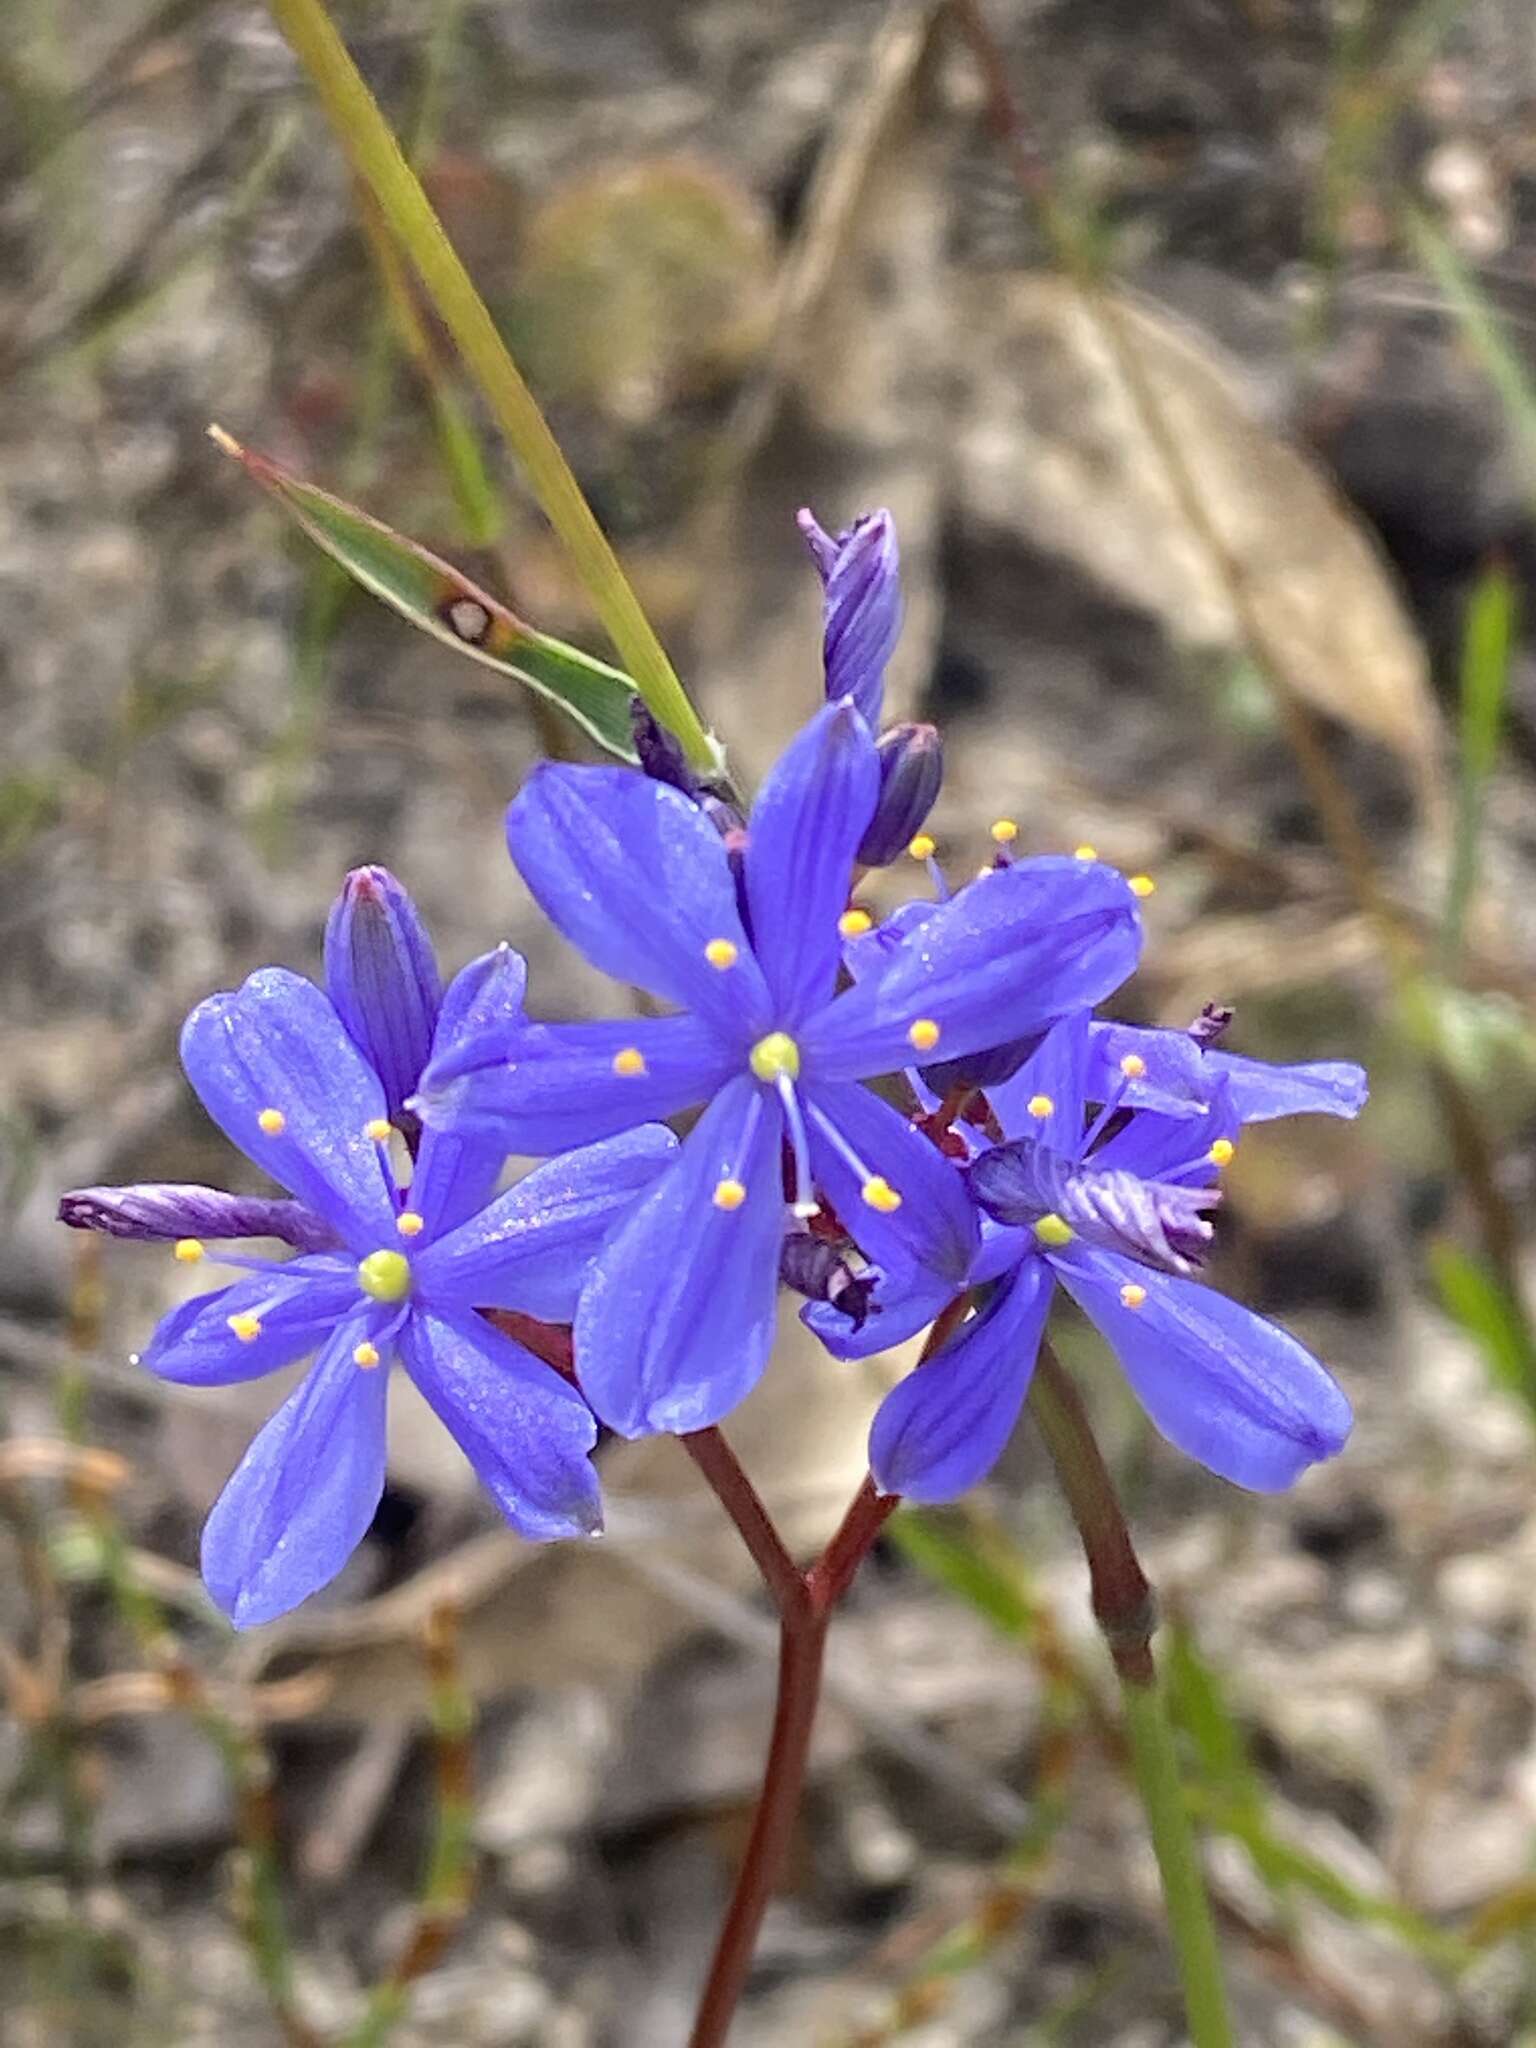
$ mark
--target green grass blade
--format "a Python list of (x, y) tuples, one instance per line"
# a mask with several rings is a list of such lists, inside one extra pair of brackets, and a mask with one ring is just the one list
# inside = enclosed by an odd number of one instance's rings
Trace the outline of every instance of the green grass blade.
[(1483, 797), (1497, 757), (1517, 624), (1517, 593), (1506, 565), (1496, 561), (1485, 570), (1471, 594), (1464, 627), (1460, 671), (1459, 761), (1456, 833), (1441, 934), (1441, 960), (1446, 973), (1453, 971), (1460, 951), (1464, 922), (1476, 883)]
[(1524, 1315), (1486, 1265), (1447, 1240), (1430, 1246), (1429, 1265), (1443, 1309), (1478, 1345), (1494, 1383), (1518, 1396), (1536, 1413), (1536, 1363)]
[(308, 483), (214, 427), (210, 434), (285, 510), (316, 545), (360, 585), (414, 625), (461, 654), (522, 683), (559, 706), (606, 750), (630, 762), (635, 759), (630, 708), (635, 686), (621, 671), (534, 629), (442, 559), (339, 498)]
[(696, 768), (719, 774), (719, 750), (703, 727), (535, 400), (390, 128), (320, 0), (269, 0), (270, 11), (310, 77), (333, 131), (414, 269), (517, 459), (545, 516), (566, 548), (620, 657), (658, 720), (676, 735)]

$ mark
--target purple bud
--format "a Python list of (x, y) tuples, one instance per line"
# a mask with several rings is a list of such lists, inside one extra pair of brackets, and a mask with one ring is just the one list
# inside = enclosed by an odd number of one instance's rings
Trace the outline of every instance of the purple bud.
[(825, 587), (824, 618), (824, 662), (827, 699), (850, 697), (873, 730), (879, 723), (883, 701), (884, 671), (900, 633), (902, 610), (897, 542), (892, 516), (883, 509), (860, 517), (834, 540), (825, 533), (808, 509), (800, 512), (796, 519)]
[(1207, 1002), (1189, 1028), (1188, 1035), (1203, 1049), (1217, 1044), (1229, 1029), (1236, 1013), (1231, 1005)]
[(825, 1302), (850, 1319), (853, 1330), (861, 1329), (870, 1312), (870, 1299), (880, 1275), (874, 1266), (855, 1273), (840, 1248), (805, 1231), (787, 1235), (780, 1250), (780, 1277), (783, 1283), (808, 1300)]
[(324, 956), (327, 991), (349, 1035), (380, 1077), (390, 1117), (395, 1118), (416, 1088), (428, 1060), (441, 998), (441, 984), (432, 946), (413, 901), (395, 877), (379, 865), (352, 870), (330, 912), (325, 933)]
[(682, 746), (674, 734), (662, 725), (638, 692), (630, 699), (630, 719), (640, 768), (648, 778), (668, 784), (690, 798), (699, 797), (701, 785), (691, 770)]
[(251, 1237), (275, 1237), (302, 1251), (333, 1249), (339, 1241), (327, 1223), (305, 1205), (291, 1199), (236, 1195), (194, 1184), (141, 1184), (118, 1187), (94, 1187), (72, 1191), (60, 1197), (58, 1218), (67, 1225), (124, 1239), (170, 1241), (188, 1238), (222, 1240)]
[(935, 726), (908, 722), (888, 728), (876, 742), (881, 781), (875, 811), (856, 856), (860, 863), (869, 867), (883, 866), (894, 860), (906, 849), (925, 822), (939, 794), (943, 770), (942, 740)]

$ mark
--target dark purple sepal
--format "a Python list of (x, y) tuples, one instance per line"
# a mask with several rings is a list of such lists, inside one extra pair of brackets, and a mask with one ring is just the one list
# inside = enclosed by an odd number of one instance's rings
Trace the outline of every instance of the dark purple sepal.
[(942, 741), (935, 726), (907, 721), (889, 728), (878, 737), (876, 748), (881, 784), (875, 812), (857, 852), (857, 861), (867, 867), (883, 866), (900, 857), (926, 821), (940, 792), (943, 769)]
[(677, 737), (659, 722), (644, 699), (637, 693), (630, 699), (630, 720), (640, 769), (649, 778), (666, 784), (695, 800), (700, 797), (702, 786), (690, 767), (685, 753)]
[(442, 995), (441, 981), (431, 943), (416, 907), (399, 881), (384, 867), (370, 866), (352, 870), (332, 907), (325, 931), (324, 956), (327, 993), (350, 1038), (375, 1070), (384, 1088), (389, 1116), (394, 1120), (416, 1089), (429, 1058)]
[(153, 1183), (113, 1187), (94, 1187), (71, 1191), (59, 1198), (58, 1219), (73, 1228), (91, 1230), (119, 1238), (146, 1241), (172, 1241), (191, 1238), (217, 1240), (272, 1237), (303, 1251), (332, 1250), (340, 1241), (324, 1220), (304, 1204), (290, 1199), (237, 1195), (195, 1184)]
[(780, 1252), (780, 1277), (783, 1284), (809, 1301), (824, 1303), (849, 1320), (853, 1331), (861, 1330), (871, 1311), (872, 1298), (881, 1276), (878, 1268), (869, 1266), (856, 1273), (841, 1248), (806, 1231), (787, 1235)]
[(1038, 1049), (1045, 1035), (1042, 1031), (999, 1046), (924, 1067), (920, 1071), (924, 1083), (940, 1098), (956, 1087), (969, 1086), (984, 1089), (996, 1087), (1011, 1079)]

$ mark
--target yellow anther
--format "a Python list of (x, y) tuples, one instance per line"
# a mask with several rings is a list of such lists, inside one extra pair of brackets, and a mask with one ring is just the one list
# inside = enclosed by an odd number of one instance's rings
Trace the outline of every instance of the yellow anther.
[(1156, 885), (1153, 879), (1144, 873), (1129, 877), (1128, 886), (1134, 895), (1143, 899), (1151, 896), (1155, 891)]
[(188, 1237), (176, 1241), (173, 1247), (173, 1256), (179, 1262), (191, 1264), (200, 1261), (205, 1255), (205, 1247), (200, 1239)]
[(800, 1070), (799, 1049), (794, 1039), (784, 1032), (772, 1032), (761, 1039), (752, 1047), (749, 1057), (749, 1066), (754, 1075), (763, 1082), (774, 1082), (781, 1074), (791, 1080), (797, 1078)]
[(885, 1214), (892, 1213), (900, 1207), (902, 1199), (883, 1176), (875, 1175), (865, 1182), (861, 1190), (863, 1201), (878, 1212)]
[(1074, 858), (1083, 861), (1096, 861), (1098, 857), (1097, 849), (1093, 845), (1086, 843), (1081, 843), (1074, 850)]
[(1140, 1079), (1146, 1074), (1146, 1062), (1141, 1056), (1134, 1054), (1126, 1054), (1119, 1063), (1121, 1074), (1128, 1079)]
[(1008, 845), (1017, 839), (1019, 830), (1017, 823), (1011, 819), (1000, 818), (990, 826), (990, 836), (998, 845)]
[(747, 1190), (741, 1182), (733, 1178), (724, 1178), (717, 1183), (712, 1196), (714, 1206), (725, 1211), (734, 1211), (740, 1208), (746, 1199)]
[(1041, 1244), (1052, 1248), (1061, 1248), (1073, 1241), (1075, 1234), (1072, 1228), (1058, 1213), (1048, 1212), (1037, 1220), (1033, 1226), (1034, 1233)]
[(1128, 1282), (1120, 1288), (1120, 1300), (1127, 1309), (1139, 1309), (1144, 1303), (1147, 1297), (1147, 1289), (1138, 1283)]
[(923, 1018), (915, 1021), (910, 1027), (907, 1035), (914, 1048), (920, 1052), (927, 1052), (932, 1050), (938, 1042), (941, 1034), (939, 1024), (931, 1019)]
[(642, 1052), (637, 1047), (626, 1047), (619, 1050), (614, 1056), (612, 1063), (612, 1071), (617, 1077), (637, 1077), (645, 1074), (648, 1069)]
[(265, 1107), (259, 1113), (257, 1120), (259, 1127), (263, 1133), (269, 1136), (276, 1136), (282, 1134), (286, 1127), (286, 1118), (283, 1112), (275, 1107)]
[(1055, 1106), (1053, 1098), (1043, 1093), (1037, 1093), (1030, 1098), (1026, 1106), (1027, 1112), (1035, 1120), (1044, 1120), (1053, 1113)]
[(354, 1364), (363, 1369), (376, 1368), (380, 1362), (381, 1354), (375, 1345), (364, 1340), (353, 1349), (352, 1356)]
[(1210, 1147), (1208, 1156), (1211, 1162), (1220, 1168), (1226, 1166), (1234, 1156), (1236, 1148), (1233, 1141), (1223, 1137), (1214, 1141)]
[(723, 971), (734, 965), (739, 955), (739, 950), (733, 942), (724, 938), (714, 938), (707, 943), (704, 950), (706, 959), (711, 966), (718, 970)]
[(261, 1335), (262, 1327), (260, 1319), (254, 1314), (247, 1312), (241, 1312), (229, 1316), (226, 1324), (241, 1343), (252, 1343)]
[(375, 1143), (382, 1144), (387, 1143), (392, 1133), (392, 1126), (387, 1118), (378, 1117), (368, 1121), (364, 1127), (364, 1135)]
[(366, 1256), (357, 1266), (358, 1282), (363, 1292), (376, 1301), (387, 1303), (398, 1303), (407, 1297), (411, 1288), (411, 1270), (409, 1262), (403, 1253), (390, 1249), (380, 1249)]
[(936, 852), (936, 841), (928, 833), (919, 833), (912, 838), (907, 849), (911, 857), (917, 860), (926, 860)]
[(408, 1238), (413, 1238), (421, 1233), (424, 1228), (424, 1217), (417, 1212), (406, 1210), (397, 1215), (395, 1228), (399, 1234)]
[(873, 927), (873, 919), (869, 913), (859, 908), (850, 908), (838, 919), (838, 929), (841, 936), (846, 939), (852, 939), (864, 935)]

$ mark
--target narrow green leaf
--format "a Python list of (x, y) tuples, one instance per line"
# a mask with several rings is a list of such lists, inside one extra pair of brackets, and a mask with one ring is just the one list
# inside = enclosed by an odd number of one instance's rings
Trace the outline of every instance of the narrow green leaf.
[(908, 1508), (897, 1514), (888, 1525), (887, 1535), (899, 1551), (937, 1582), (972, 1607), (1006, 1637), (1028, 1638), (1036, 1616), (1021, 1577), (1004, 1569), (986, 1555), (972, 1537), (952, 1530), (933, 1514)]
[(242, 446), (218, 426), (209, 435), (285, 508), (301, 529), (357, 583), (435, 639), (499, 673), (518, 680), (559, 706), (604, 748), (627, 761), (635, 760), (630, 710), (635, 687), (628, 676), (576, 648), (537, 631), (439, 557), (337, 497), (292, 475), (278, 464)]
[(1465, 917), (1476, 883), (1484, 788), (1496, 762), (1515, 638), (1517, 601), (1515, 585), (1505, 564), (1496, 560), (1483, 573), (1471, 594), (1464, 626), (1460, 668), (1459, 766), (1455, 844), (1441, 933), (1441, 958), (1448, 972), (1453, 969), (1459, 953)]
[(1521, 1399), (1536, 1413), (1536, 1365), (1522, 1312), (1484, 1264), (1447, 1240), (1430, 1245), (1429, 1265), (1443, 1308), (1478, 1345), (1494, 1382)]

